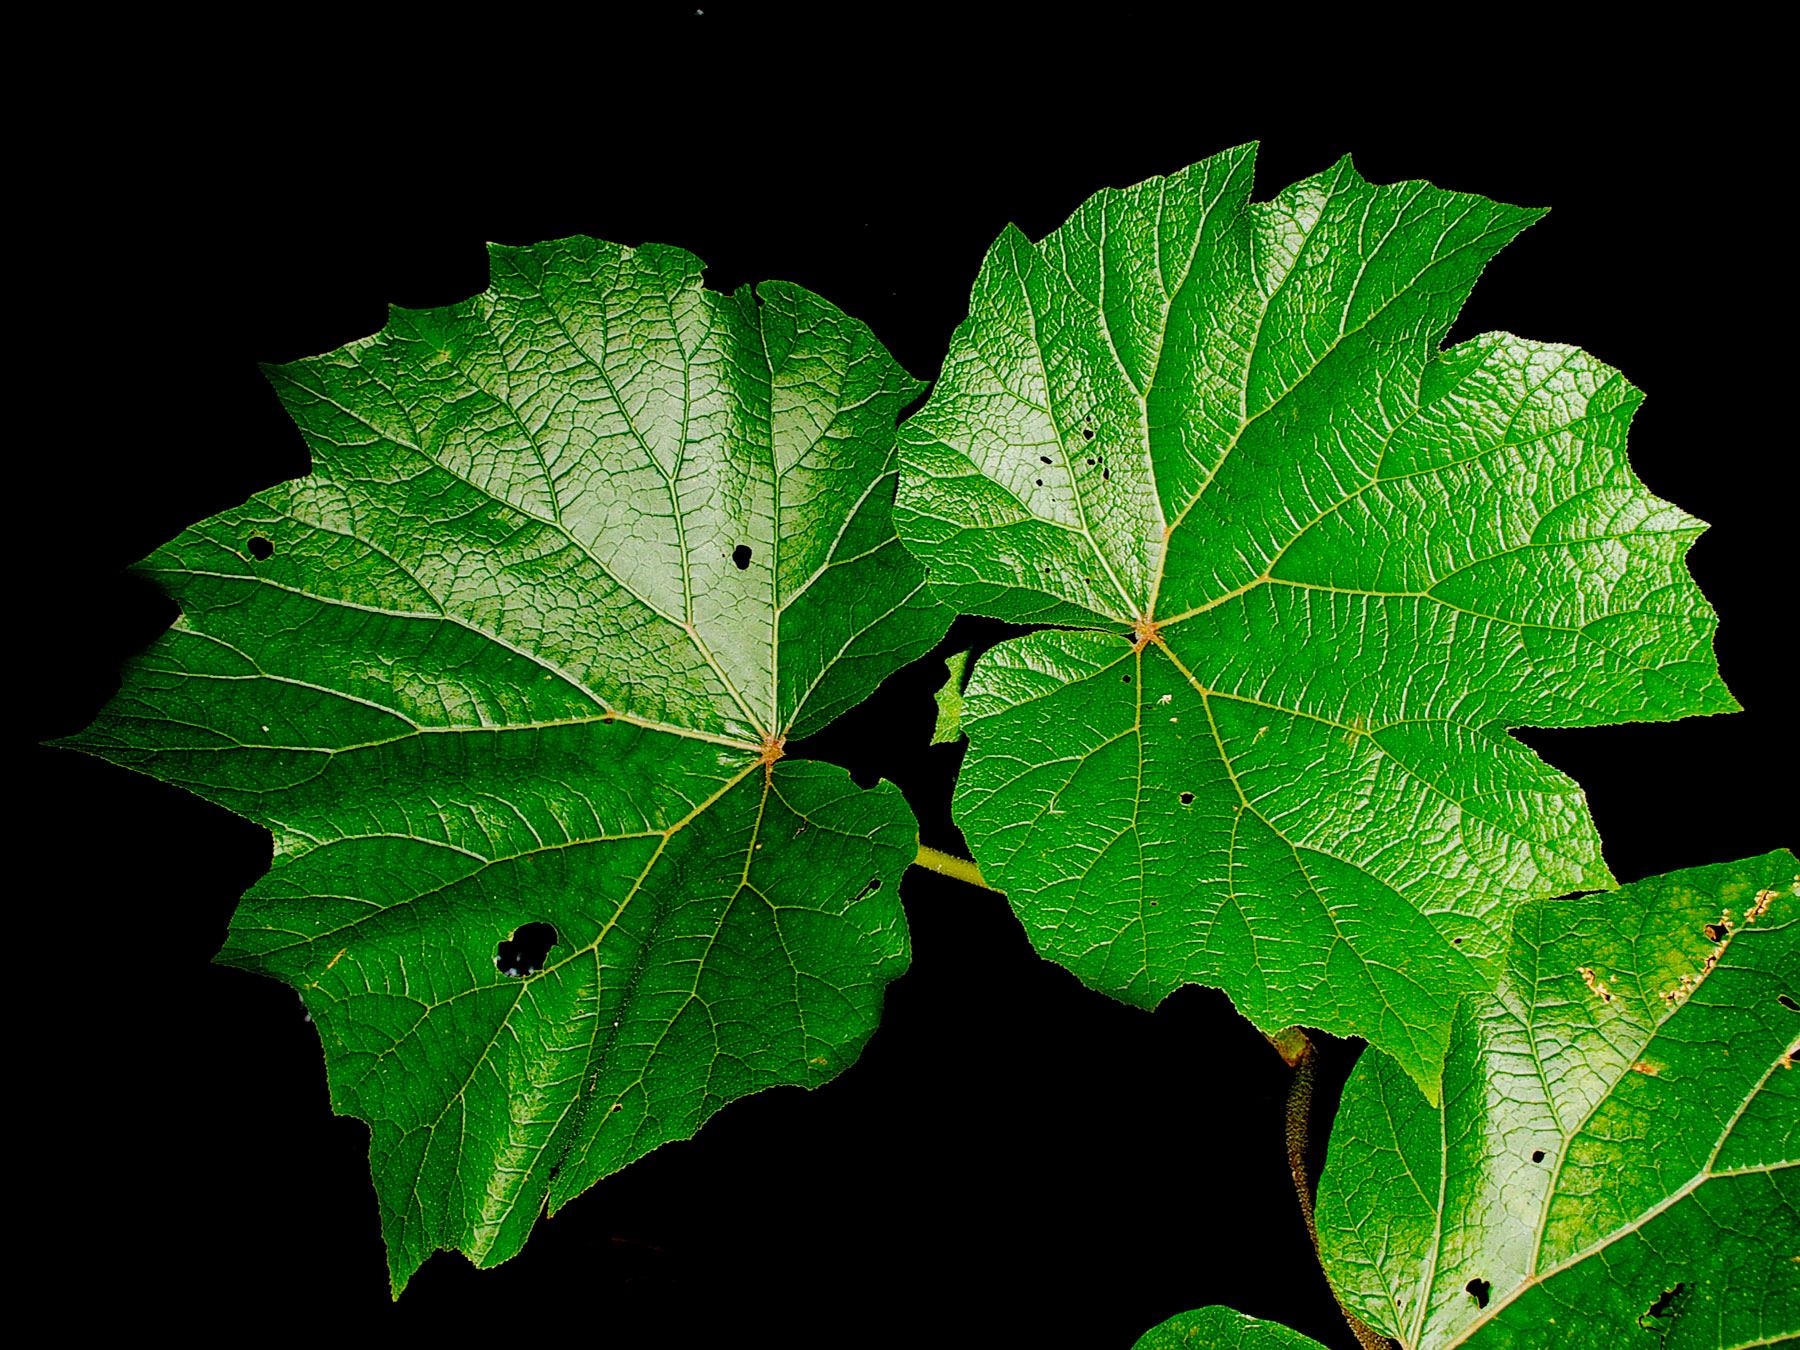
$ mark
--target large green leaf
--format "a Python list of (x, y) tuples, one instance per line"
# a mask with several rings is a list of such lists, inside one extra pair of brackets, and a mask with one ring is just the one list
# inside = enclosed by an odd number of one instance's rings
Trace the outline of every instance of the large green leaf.
[[(702, 289), (699, 260), (679, 249), (576, 240), (491, 251), (492, 287), (466, 304), (394, 313), (377, 336), (267, 372), (312, 449), (313, 471), (191, 528), (139, 565), (179, 602), (177, 624), (127, 668), (120, 693), (70, 744), (190, 789), (271, 829), (276, 862), (238, 909), (221, 961), (276, 976), (299, 989), (322, 1035), (334, 1109), (366, 1120), (395, 1292), (433, 1249), (459, 1249), (488, 1266), (518, 1251), (537, 1216), (662, 1143), (690, 1136), (723, 1103), (772, 1084), (821, 1084), (854, 1059), (877, 1022), (884, 987), (910, 959), (896, 884), (917, 850), (914, 818), (892, 784), (862, 793), (839, 768), (778, 759), (784, 738), (817, 730), (941, 636), (949, 619), (892, 533), (895, 418), (918, 387), (866, 330), (818, 297), (781, 282), (722, 296)], [(497, 945), (528, 923), (555, 929), (544, 967), (516, 977), (498, 968)]]
[(1605, 893), (1524, 906), (1500, 987), (1461, 1008), (1450, 1043), (1441, 1110), (1428, 1103), (1390, 1057), (1366, 1051), (1346, 1087), (1319, 1190), (1317, 1222), (1325, 1268), (1340, 1298), (1363, 1319), (1413, 1350), (1447, 1347), (1711, 1347), (1789, 1344), (1800, 1335), (1800, 931), (1800, 868), (1789, 850), (1755, 859), (1684, 870)]
[(1280, 1324), (1252, 1318), (1219, 1304), (1177, 1315), (1149, 1330), (1134, 1345), (1133, 1350), (1325, 1350), (1317, 1341)]
[(1371, 186), (1345, 162), (1262, 203), (1250, 202), (1250, 146), (1131, 188), (1100, 192), (1037, 246), (1010, 226), (989, 253), (932, 400), (902, 427), (897, 526), (941, 595), (961, 611), (1066, 626), (1004, 643), (979, 661), (965, 693), (966, 756), (954, 810), (985, 877), (1007, 893), (1039, 951), (1117, 998), (1150, 1007), (1185, 981), (1220, 986), (1265, 1031), (1296, 1022), (1370, 1038), (1433, 1092), (1457, 997), (1493, 986), (1510, 913), (1525, 899), (1612, 884), (1579, 788), (1507, 734), (1510, 726), (1576, 726), (1734, 710), (1710, 651), (1714, 617), (1681, 562), (1703, 525), (1647, 492), (1626, 463), (1626, 427), (1641, 396), (1615, 372), (1576, 350), (1493, 333), (1443, 352), (1438, 345), (1485, 262), (1540, 213), (1415, 183)]

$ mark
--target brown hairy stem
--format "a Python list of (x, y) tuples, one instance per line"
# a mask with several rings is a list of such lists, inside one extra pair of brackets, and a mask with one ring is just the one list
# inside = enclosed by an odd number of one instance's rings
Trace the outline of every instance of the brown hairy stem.
[[(1308, 1172), (1307, 1153), (1310, 1106), (1317, 1073), (1318, 1055), (1311, 1041), (1299, 1027), (1287, 1027), (1267, 1037), (1283, 1059), (1293, 1067), (1294, 1075), (1287, 1095), (1285, 1128), (1288, 1163), (1309, 1239), (1322, 1268), (1323, 1264), (1316, 1228), (1313, 1189)], [(1338, 1299), (1340, 1311), (1363, 1350), (1392, 1350), (1394, 1343), (1359, 1319)]]

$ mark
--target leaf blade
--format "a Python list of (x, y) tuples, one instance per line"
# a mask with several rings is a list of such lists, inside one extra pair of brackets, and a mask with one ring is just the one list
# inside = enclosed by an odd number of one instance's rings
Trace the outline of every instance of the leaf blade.
[(1322, 1350), (1318, 1342), (1281, 1324), (1247, 1316), (1221, 1305), (1213, 1305), (1174, 1316), (1144, 1333), (1134, 1345), (1135, 1350)]
[[(781, 1082), (816, 1087), (852, 1061), (878, 1022), (883, 990), (910, 959), (897, 883), (916, 852), (916, 822), (892, 784), (860, 793), (841, 769), (780, 759), (784, 739), (820, 727), (938, 639), (949, 621), (891, 531), (895, 415), (918, 388), (860, 323), (786, 282), (725, 296), (705, 291), (692, 254), (576, 238), (522, 249), (493, 247), (490, 289), (439, 311), (394, 311), (381, 334), (268, 372), (313, 452), (312, 472), (186, 530), (141, 565), (181, 606), (176, 625), (128, 666), (119, 695), (68, 745), (181, 785), (272, 830), (276, 865), (245, 897), (220, 960), (281, 978), (301, 990), (325, 1048), (334, 1109), (366, 1120), (395, 1295), (434, 1249), (459, 1249), (484, 1266), (516, 1253), (543, 1208), (555, 1208), (652, 1147), (690, 1135), (724, 1102)], [(499, 945), (534, 923), (553, 929), (551, 956), (521, 976), (499, 970)]]
[[(1465, 1005), (1450, 1047), (1443, 1108), (1431, 1107), (1386, 1057), (1368, 1053), (1347, 1086), (1319, 1194), (1322, 1257), (1337, 1292), (1362, 1317), (1410, 1347), (1546, 1343), (1587, 1333), (1625, 1344), (1761, 1343), (1800, 1329), (1800, 1281), (1782, 1255), (1800, 1212), (1800, 1166), (1791, 1111), (1795, 1017), (1779, 1000), (1800, 969), (1795, 858), (1783, 849), (1760, 858), (1690, 869), (1602, 894), (1529, 905), (1521, 912), (1505, 978), (1493, 993)], [(1723, 944), (1705, 933), (1728, 909), (1734, 917)], [(1744, 919), (1760, 894), (1774, 897), (1754, 922)]]
[[(1013, 901), (1039, 949), (1097, 987), (1148, 1006), (1183, 982), (1219, 984), (1265, 1032), (1297, 1021), (1375, 1039), (1433, 1093), (1456, 999), (1493, 983), (1509, 913), (1527, 898), (1613, 884), (1579, 788), (1504, 734), (1512, 726), (1588, 725), (1735, 710), (1711, 655), (1712, 614), (1681, 563), (1701, 524), (1646, 492), (1625, 459), (1625, 430), (1640, 398), (1619, 375), (1573, 349), (1495, 334), (1438, 351), (1464, 295), (1494, 253), (1541, 214), (1419, 184), (1369, 185), (1345, 161), (1261, 204), (1249, 201), (1250, 146), (1157, 180), (1099, 193), (1036, 247), (1012, 230), (994, 245), (931, 401), (902, 427), (897, 527), (946, 599), (964, 611), (1114, 634), (1143, 649), (1139, 667), (1107, 684), (1047, 633), (1014, 640), (982, 656), (968, 682), (970, 747), (954, 808), (979, 865)], [(1038, 781), (1128, 734), (1137, 766), (1175, 765), (1128, 803), (1103, 792), (1090, 805), (1111, 827), (1081, 825)], [(1305, 950), (1266, 977), (1258, 966), (1285, 942), (1281, 904), (1304, 908)], [(1057, 717), (1025, 667), (1047, 674), (1072, 659)], [(1332, 961), (1360, 991), (1340, 1008), (1322, 981)], [(1069, 886), (1089, 866), (1105, 870), (1105, 885)], [(1381, 916), (1347, 936), (1339, 916)], [(1039, 555), (1046, 530), (1064, 542)]]

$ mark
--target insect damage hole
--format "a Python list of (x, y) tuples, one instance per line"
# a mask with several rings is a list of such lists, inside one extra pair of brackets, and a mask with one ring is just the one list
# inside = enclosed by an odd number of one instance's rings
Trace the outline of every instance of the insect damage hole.
[(1534, 1150), (1531, 1155), (1531, 1161), (1534, 1163), (1542, 1163), (1546, 1155), (1545, 1150)]
[(263, 536), (253, 536), (248, 540), (247, 547), (250, 556), (258, 561), (265, 561), (272, 557), (274, 550), (272, 542)]
[(502, 940), (497, 944), (494, 957), (495, 965), (503, 975), (514, 978), (532, 975), (542, 968), (550, 950), (558, 942), (558, 934), (551, 924), (540, 922), (532, 922), (521, 926), (508, 938)]
[(733, 551), (731, 557), (736, 567), (740, 570), (748, 570), (752, 557), (752, 549), (749, 545), (740, 544)]
[(1194, 800), (1194, 794), (1190, 791), (1184, 791), (1179, 794), (1179, 800), (1184, 805), (1191, 804)]
[(1676, 1311), (1674, 1305), (1686, 1289), (1687, 1285), (1683, 1281), (1664, 1291), (1638, 1319), (1638, 1326), (1644, 1330), (1654, 1330), (1647, 1322), (1674, 1316)]
[(1795, 999), (1785, 993), (1777, 996), (1777, 1001), (1783, 1006), (1791, 1011), (1800, 1012), (1800, 1003), (1797, 1003)]
[(1469, 1281), (1465, 1286), (1465, 1291), (1473, 1297), (1476, 1301), (1478, 1309), (1485, 1309), (1491, 1296), (1491, 1283), (1487, 1280), (1476, 1278)]

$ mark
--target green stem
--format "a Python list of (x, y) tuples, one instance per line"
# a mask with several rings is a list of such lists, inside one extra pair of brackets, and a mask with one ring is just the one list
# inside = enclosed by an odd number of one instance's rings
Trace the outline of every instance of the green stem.
[[(1308, 1130), (1311, 1099), (1317, 1072), (1317, 1051), (1299, 1027), (1288, 1027), (1267, 1037), (1295, 1071), (1286, 1100), (1286, 1139), (1288, 1163), (1309, 1238), (1322, 1269), (1323, 1265), (1315, 1222), (1314, 1198), (1307, 1167)], [(1390, 1350), (1391, 1341), (1357, 1318), (1340, 1299), (1339, 1308), (1362, 1350)]]
[(913, 864), (931, 871), (956, 878), (972, 885), (1000, 893), (998, 889), (985, 881), (974, 861), (921, 845)]

